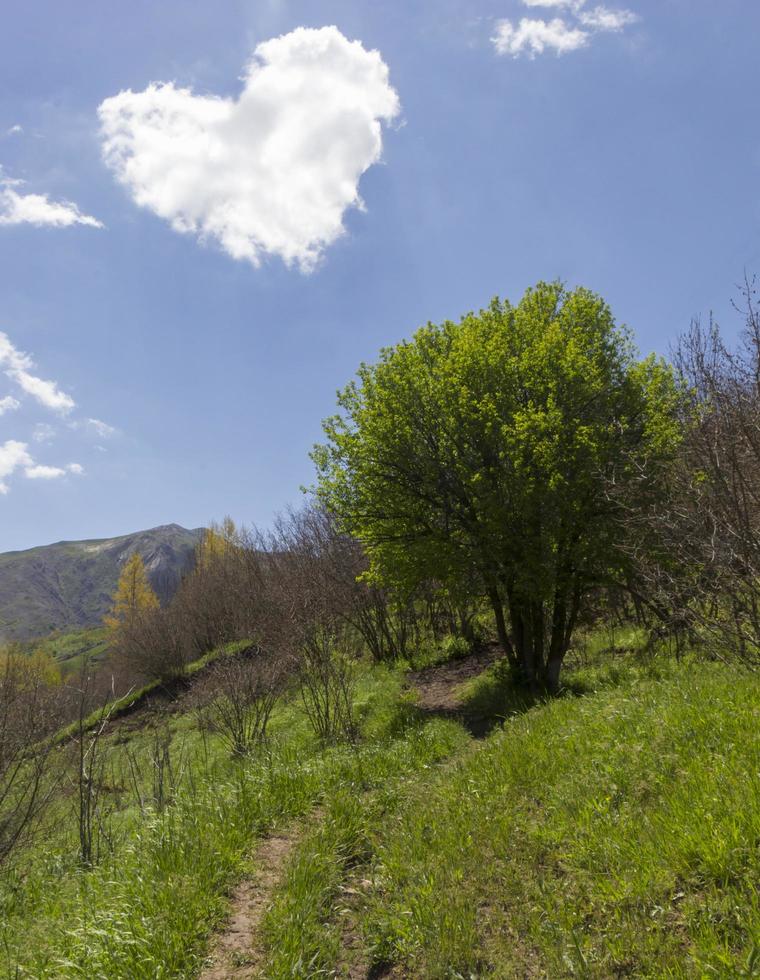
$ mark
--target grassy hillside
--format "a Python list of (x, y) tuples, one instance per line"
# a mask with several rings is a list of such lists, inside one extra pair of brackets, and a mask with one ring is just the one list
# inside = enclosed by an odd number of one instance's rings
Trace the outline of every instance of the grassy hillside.
[(71, 673), (79, 667), (84, 659), (91, 660), (97, 660), (105, 655), (108, 651), (108, 630), (104, 627), (94, 627), (85, 629), (66, 631), (56, 631), (43, 639), (34, 643), (34, 648), (46, 652), (58, 662), (64, 674)]
[(99, 626), (108, 608), (124, 561), (137, 551), (143, 557), (152, 586), (163, 601), (173, 593), (182, 575), (191, 567), (200, 530), (187, 530), (176, 525), (168, 525), (116, 538), (59, 543), (23, 551), (0, 554), (0, 640), (27, 639), (63, 630), (67, 631)]
[[(233, 761), (214, 735), (198, 730), (189, 702), (170, 715), (150, 711), (114, 725), (108, 739), (109, 765), (98, 865), (85, 871), (77, 863), (72, 798), (61, 797), (46, 842), (0, 890), (4, 975), (17, 977), (186, 977), (199, 976), (241, 878), (263, 889), (255, 932), (224, 975), (275, 978), (333, 976), (484, 977), (752, 977), (760, 972), (760, 781), (760, 680), (724, 666), (695, 662), (641, 661), (634, 654), (602, 667), (573, 669), (567, 696), (532, 706), (515, 697), (498, 665), (452, 688), (445, 707), (436, 707), (403, 668), (362, 667), (358, 695), (361, 736), (355, 746), (322, 746), (314, 739), (296, 692), (276, 710), (269, 747), (251, 759)], [(290, 842), (276, 867), (266, 853), (266, 840), (274, 832)], [(480, 740), (469, 733), (486, 712), (491, 714), (492, 733)], [(158, 787), (157, 762), (170, 759)]]

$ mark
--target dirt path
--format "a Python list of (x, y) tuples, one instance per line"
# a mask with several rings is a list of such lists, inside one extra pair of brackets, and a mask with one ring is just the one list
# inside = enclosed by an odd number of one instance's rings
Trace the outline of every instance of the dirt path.
[(301, 825), (295, 825), (281, 833), (267, 838), (261, 842), (253, 858), (255, 869), (253, 876), (240, 882), (231, 895), (229, 917), (223, 932), (219, 933), (211, 947), (210, 964), (200, 975), (200, 980), (245, 980), (258, 976), (264, 960), (264, 952), (256, 934), (275, 888), (281, 880), (285, 864), (301, 836), (303, 829)]
[(466, 681), (477, 676), (505, 655), (498, 643), (490, 643), (467, 657), (409, 673), (407, 677), (408, 683), (417, 693), (419, 707), (426, 713), (454, 718), (464, 724), (476, 738), (483, 737), (493, 724), (494, 719), (477, 715), (468, 710), (457, 693), (458, 688)]
[[(499, 644), (490, 644), (465, 658), (411, 672), (407, 676), (407, 685), (417, 693), (417, 704), (422, 711), (431, 715), (454, 718), (464, 724), (476, 738), (482, 738), (493, 725), (494, 719), (473, 714), (456, 692), (464, 682), (479, 675), (495, 662), (503, 658), (503, 652)], [(342, 890), (342, 907), (338, 909), (341, 925), (341, 939), (342, 955), (335, 974), (344, 980), (401, 980), (406, 974), (401, 966), (391, 964), (369, 967), (361, 936), (357, 927), (357, 908), (366, 889), (372, 887), (372, 883), (365, 878), (366, 867), (345, 881)]]
[[(241, 882), (231, 895), (229, 919), (212, 944), (209, 965), (201, 974), (200, 980), (250, 980), (261, 975), (265, 954), (258, 936), (261, 920), (282, 877), (290, 856), (310, 824), (319, 819), (318, 812), (312, 817), (262, 841), (253, 856), (254, 874)], [(467, 726), (478, 738), (487, 731), (487, 720), (472, 716), (456, 693), (462, 683), (478, 675), (503, 655), (498, 645), (490, 645), (465, 658), (407, 674), (408, 685), (417, 691), (419, 708), (424, 712), (455, 718)], [(369, 970), (353, 914), (356, 901), (369, 884), (359, 872), (344, 882), (341, 908), (343, 957), (336, 976), (358, 980), (404, 977), (399, 967)]]

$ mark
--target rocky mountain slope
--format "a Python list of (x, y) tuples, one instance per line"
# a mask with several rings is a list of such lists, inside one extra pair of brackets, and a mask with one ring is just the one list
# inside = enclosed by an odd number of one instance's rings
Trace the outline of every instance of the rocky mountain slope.
[(47, 634), (56, 629), (61, 630), (99, 625), (108, 608), (124, 562), (136, 551), (142, 556), (152, 585), (162, 601), (168, 599), (176, 588), (183, 574), (192, 566), (195, 548), (203, 529), (190, 530), (171, 524), (110, 539), (64, 542), (22, 551), (0, 554), (0, 640), (26, 639)]

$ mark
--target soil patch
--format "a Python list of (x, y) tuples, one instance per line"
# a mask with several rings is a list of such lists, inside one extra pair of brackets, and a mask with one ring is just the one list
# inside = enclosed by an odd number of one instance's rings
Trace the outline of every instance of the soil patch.
[(258, 939), (258, 930), (263, 916), (270, 902), (274, 890), (282, 877), (284, 867), (301, 834), (301, 827), (295, 827), (261, 841), (254, 857), (255, 871), (253, 877), (244, 879), (236, 887), (231, 896), (229, 919), (223, 932), (219, 933), (212, 945), (210, 956), (210, 964), (201, 974), (200, 980), (241, 980), (258, 976), (264, 960), (264, 952)]
[(407, 676), (408, 684), (418, 693), (418, 705), (420, 710), (428, 714), (454, 718), (462, 723), (477, 738), (483, 738), (493, 726), (495, 719), (474, 713), (464, 705), (457, 691), (464, 682), (479, 675), (490, 666), (505, 657), (499, 643), (489, 643), (467, 657), (411, 672)]

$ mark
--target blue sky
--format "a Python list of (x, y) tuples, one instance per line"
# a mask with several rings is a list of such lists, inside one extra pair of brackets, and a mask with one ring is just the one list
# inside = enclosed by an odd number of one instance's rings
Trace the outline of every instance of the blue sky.
[(599, 291), (634, 332), (641, 349), (664, 351), (693, 315), (714, 309), (730, 334), (740, 326), (729, 305), (744, 270), (760, 271), (760, 132), (756, 119), (760, 6), (751, 0), (585, 0), (514, 0), (407, 2), (292, 0), (132, 0), (81, 0), (76, 4), (33, 0), (4, 9), (0, 34), (0, 373), (0, 551), (80, 537), (108, 536), (169, 522), (197, 526), (230, 513), (237, 521), (265, 523), (313, 478), (308, 451), (358, 363), (432, 319), (456, 318), (499, 294), (516, 300), (537, 279), (561, 278)]

